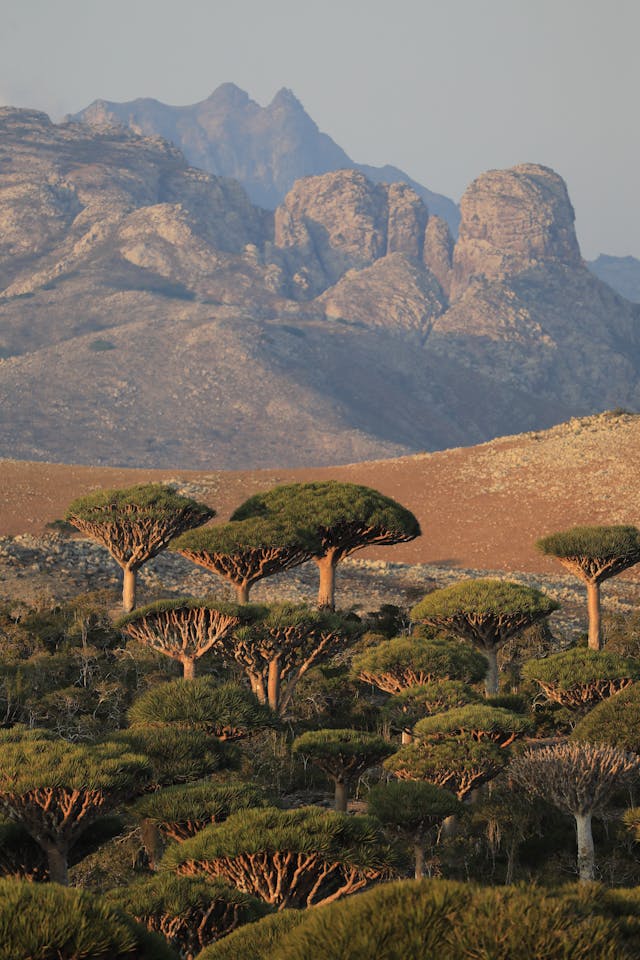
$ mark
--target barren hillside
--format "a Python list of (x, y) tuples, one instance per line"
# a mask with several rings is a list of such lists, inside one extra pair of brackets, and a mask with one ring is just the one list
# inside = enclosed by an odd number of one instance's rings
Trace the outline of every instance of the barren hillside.
[(547, 532), (573, 524), (640, 523), (640, 416), (608, 413), (592, 417), (575, 419), (546, 431), (500, 438), (477, 446), (387, 460), (316, 469), (247, 471), (243, 472), (115, 469), (0, 460), (0, 535), (43, 534), (47, 523), (63, 516), (69, 500), (96, 488), (128, 485), (149, 480), (172, 480), (217, 509), (219, 520), (225, 520), (241, 501), (252, 493), (279, 483), (332, 478), (373, 486), (407, 505), (419, 518), (424, 536), (410, 544), (363, 552), (361, 557), (407, 563), (425, 563), (467, 568), (556, 573), (554, 562), (537, 554), (532, 541)]

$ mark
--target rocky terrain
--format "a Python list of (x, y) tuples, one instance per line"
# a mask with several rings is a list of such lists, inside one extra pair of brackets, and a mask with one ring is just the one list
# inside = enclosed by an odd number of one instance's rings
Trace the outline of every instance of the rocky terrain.
[(475, 443), (509, 432), (544, 428), (569, 416), (620, 406), (636, 409), (640, 401), (640, 307), (622, 299), (588, 270), (580, 257), (573, 226), (573, 211), (562, 179), (550, 169), (531, 164), (483, 175), (471, 184), (462, 201), (460, 232), (455, 245), (446, 223), (431, 212), (410, 185), (372, 183), (357, 169), (335, 171), (299, 179), (273, 213), (252, 205), (239, 183), (189, 167), (178, 149), (157, 137), (142, 137), (128, 129), (52, 123), (41, 113), (0, 109), (0, 400), (3, 412), (0, 455), (20, 459), (204, 470), (295, 467), (359, 461)]
[(415, 182), (402, 171), (392, 166), (377, 167), (356, 163), (326, 134), (322, 133), (291, 90), (284, 88), (277, 93), (270, 104), (263, 108), (232, 82), (220, 85), (206, 100), (187, 106), (171, 106), (150, 98), (141, 98), (125, 104), (98, 100), (70, 118), (100, 128), (112, 125), (124, 126), (144, 136), (159, 136), (178, 146), (190, 164), (216, 175), (233, 178), (242, 184), (253, 203), (275, 210), (298, 179), (342, 169), (358, 169), (373, 183), (409, 183), (433, 213), (445, 218), (454, 234), (459, 220), (458, 208), (452, 201)]
[[(116, 606), (121, 573), (104, 549), (87, 540), (60, 534), (49, 524), (63, 516), (69, 501), (93, 489), (162, 480), (216, 508), (216, 522), (224, 521), (245, 497), (279, 483), (315, 479), (335, 479), (372, 485), (408, 506), (417, 515), (424, 535), (411, 543), (359, 552), (339, 566), (338, 603), (366, 613), (388, 602), (408, 608), (429, 589), (472, 575), (505, 576), (545, 588), (562, 603), (562, 611), (554, 616), (555, 630), (567, 636), (585, 626), (585, 600), (582, 585), (553, 560), (538, 553), (533, 544), (541, 535), (576, 524), (640, 523), (640, 488), (636, 456), (640, 445), (640, 416), (614, 413), (569, 421), (547, 431), (505, 437), (477, 446), (396, 459), (313, 470), (244, 472), (138, 471), (0, 460), (0, 595), (37, 602), (94, 589), (111, 589)], [(140, 601), (167, 594), (230, 593), (226, 583), (180, 557), (165, 553), (144, 566), (140, 574)], [(317, 573), (313, 563), (256, 585), (251, 596), (258, 601), (279, 598), (312, 601), (317, 591)], [(609, 613), (633, 612), (640, 601), (640, 570), (633, 568), (603, 587), (604, 610)]]

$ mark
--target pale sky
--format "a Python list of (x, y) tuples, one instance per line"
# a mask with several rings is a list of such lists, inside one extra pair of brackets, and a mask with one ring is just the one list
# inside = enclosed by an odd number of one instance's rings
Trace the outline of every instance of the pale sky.
[(149, 96), (170, 104), (188, 104), (206, 98), (221, 82), (234, 82), (265, 106), (280, 87), (290, 87), (314, 120), (356, 161), (371, 164), (392, 163), (429, 188), (458, 200), (468, 184), (483, 171), (529, 161), (551, 166), (567, 181), (583, 255), (591, 260), (600, 253), (640, 256), (640, 126), (637, 101), (640, 90), (640, 0), (315, 0), (23, 0), (0, 0), (0, 103), (43, 109), (57, 120), (99, 98), (120, 101)]

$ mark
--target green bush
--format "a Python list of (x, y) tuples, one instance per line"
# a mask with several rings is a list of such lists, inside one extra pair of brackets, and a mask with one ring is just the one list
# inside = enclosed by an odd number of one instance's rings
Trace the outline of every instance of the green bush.
[(629, 752), (640, 753), (640, 683), (634, 683), (615, 695), (601, 702), (588, 713), (574, 728), (571, 739), (594, 743), (605, 743)]
[(273, 948), (270, 960), (391, 960), (525, 960), (623, 960), (640, 958), (640, 922), (637, 893), (616, 895), (596, 886), (584, 892), (572, 888), (551, 894), (525, 888), (480, 888), (473, 885), (431, 880), (416, 882), (407, 881), (380, 886), (346, 902), (333, 904), (321, 909), (307, 912), (302, 923), (287, 933)]
[(53, 884), (40, 884), (9, 880), (0, 880), (0, 960), (103, 960), (176, 960), (177, 955), (168, 947), (162, 938), (150, 933), (131, 919), (91, 894), (74, 889), (69, 889)]
[(148, 758), (152, 768), (152, 781), (156, 787), (199, 780), (218, 770), (232, 768), (238, 765), (238, 756), (230, 746), (201, 730), (185, 728), (178, 725), (165, 725), (139, 724), (117, 734), (117, 740)]
[(230, 934), (218, 943), (206, 948), (198, 955), (197, 960), (257, 960), (272, 960), (275, 950), (288, 932), (306, 920), (306, 912), (301, 910), (287, 909), (268, 916), (257, 922), (248, 924)]
[(240, 684), (230, 683), (220, 684), (208, 676), (191, 680), (179, 679), (153, 687), (140, 696), (131, 707), (128, 714), (131, 724), (175, 724), (205, 731), (225, 740), (238, 739), (248, 734), (251, 730), (274, 725), (278, 720), (267, 707), (260, 704), (252, 693)]

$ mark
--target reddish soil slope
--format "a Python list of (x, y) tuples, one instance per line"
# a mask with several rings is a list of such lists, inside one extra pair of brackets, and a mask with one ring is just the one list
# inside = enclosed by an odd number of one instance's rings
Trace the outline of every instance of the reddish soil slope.
[(536, 553), (533, 541), (548, 532), (576, 524), (640, 523), (640, 416), (610, 413), (574, 420), (546, 431), (501, 438), (482, 445), (396, 459), (316, 469), (242, 472), (120, 469), (0, 460), (0, 536), (28, 533), (40, 535), (49, 521), (63, 517), (69, 501), (96, 488), (124, 486), (147, 481), (179, 480), (190, 494), (214, 506), (223, 521), (248, 495), (279, 483), (331, 479), (371, 485), (408, 506), (420, 520), (424, 536), (410, 544), (363, 552), (362, 557), (409, 563), (425, 563), (476, 569), (537, 572), (551, 574), (559, 572), (556, 563)]

